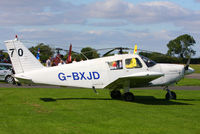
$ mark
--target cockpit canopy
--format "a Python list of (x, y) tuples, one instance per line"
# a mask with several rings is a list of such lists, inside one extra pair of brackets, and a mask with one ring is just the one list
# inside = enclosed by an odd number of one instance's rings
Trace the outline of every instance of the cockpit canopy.
[(143, 61), (144, 61), (147, 66), (147, 67), (151, 67), (157, 64), (156, 62), (148, 58), (141, 55), (140, 56)]

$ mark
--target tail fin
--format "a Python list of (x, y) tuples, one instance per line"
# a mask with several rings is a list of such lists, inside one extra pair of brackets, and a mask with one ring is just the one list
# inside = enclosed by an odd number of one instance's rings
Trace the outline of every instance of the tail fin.
[(9, 55), (14, 69), (16, 74), (21, 73), (22, 73), (35, 70), (40, 69), (44, 67), (35, 57), (23, 44), (24, 43), (20, 42), (17, 38), (14, 40), (5, 41), (5, 44), (7, 48), (8, 52)]
[(70, 44), (69, 51), (67, 59), (67, 63), (71, 63), (72, 62), (71, 57), (72, 48), (72, 44)]

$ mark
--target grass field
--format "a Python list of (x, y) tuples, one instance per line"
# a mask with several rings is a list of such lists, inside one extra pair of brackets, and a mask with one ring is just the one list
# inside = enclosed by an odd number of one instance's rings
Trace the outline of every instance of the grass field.
[(175, 85), (180, 86), (200, 86), (200, 80), (198, 79), (185, 78), (183, 79), (182, 80), (178, 82), (179, 83)]
[(195, 68), (195, 73), (200, 73), (200, 64), (190, 64), (190, 68), (191, 66), (194, 70)]
[(70, 89), (60, 88), (56, 89), (28, 88), (0, 88), (0, 134), (199, 134), (200, 132), (200, 91), (178, 90), (176, 92), (179, 100), (167, 101), (163, 99), (166, 92), (162, 90), (133, 90), (136, 97), (136, 102), (126, 102), (118, 100), (110, 100), (109, 91), (105, 90), (98, 90), (99, 94), (94, 94), (91, 89)]

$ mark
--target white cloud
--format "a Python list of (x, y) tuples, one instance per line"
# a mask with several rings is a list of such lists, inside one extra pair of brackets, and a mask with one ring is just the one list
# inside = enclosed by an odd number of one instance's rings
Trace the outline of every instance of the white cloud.
[(182, 21), (175, 23), (177, 26), (182, 26), (182, 28), (183, 30), (188, 32), (191, 31), (196, 32), (194, 31), (199, 32), (200, 30), (200, 20), (194, 20), (196, 21), (188, 20), (184, 20), (186, 21)]
[(80, 17), (80, 18), (76, 18), (77, 14), (76, 13), (79, 6), (75, 6), (69, 3), (55, 0), (50, 0), (46, 1), (40, 0), (19, 0), (21, 1), (15, 0), (11, 1), (5, 0), (1, 0), (0, 3), (0, 17), (1, 19), (0, 24), (6, 26), (22, 26), (27, 25), (31, 26), (38, 25), (53, 25), (57, 24), (74, 23), (80, 23), (84, 22), (82, 21), (80, 11), (78, 17)]
[(89, 5), (86, 7), (88, 10), (88, 16), (95, 18), (105, 18), (124, 19), (133, 23), (139, 24), (143, 23), (155, 23), (168, 22), (172, 21), (177, 20), (190, 14), (190, 12), (185, 9), (182, 8), (174, 3), (168, 2), (149, 2), (141, 3), (137, 5), (135, 5), (131, 3), (122, 1), (123, 0), (107, 0), (105, 1), (97, 2)]
[(3, 41), (8, 40), (8, 37), (13, 37), (14, 39), (14, 37), (17, 32), (18, 31), (16, 31), (11, 28), (1, 28), (0, 26), (0, 36), (1, 34), (0, 39), (3, 43)]
[[(162, 1), (146, 2), (135, 5), (129, 2), (127, 2), (120, 0), (106, 0), (104, 1), (96, 2), (88, 5), (85, 7), (85, 11), (87, 8), (87, 16), (91, 18), (110, 19), (120, 19), (129, 23), (131, 23), (139, 25), (147, 25), (164, 23), (168, 23), (176, 25), (177, 27), (181, 27), (186, 30), (187, 29), (192, 30), (199, 29), (200, 12), (198, 11), (194, 11), (187, 9), (184, 8), (172, 2)], [(187, 25), (188, 23), (189, 21), (191, 25)]]
[(127, 21), (115, 20), (108, 20), (110, 21), (96, 22), (89, 22), (85, 24), (93, 26), (98, 27), (116, 27), (125, 26), (129, 24)]
[(19, 32), (32, 32), (39, 31), (39, 29), (27, 28), (23, 28), (25, 29), (20, 29)]
[(92, 30), (84, 32), (79, 32), (64, 30), (58, 30), (52, 31), (52, 29), (47, 30), (23, 29), (20, 33), (21, 37), (28, 40), (34, 40), (48, 42), (52, 43), (53, 42), (56, 44), (60, 44), (61, 47), (65, 47), (67, 44), (72, 43), (74, 47), (75, 46), (90, 46), (96, 48), (117, 47), (121, 46), (128, 47), (133, 47), (134, 43), (138, 43), (139, 47), (143, 49), (147, 49), (151, 50), (155, 49), (155, 50), (164, 52), (166, 51), (162, 51), (163, 47), (159, 47), (160, 43), (161, 44), (165, 47), (167, 42), (174, 37), (172, 36), (171, 36), (169, 32), (165, 31), (159, 31), (154, 33), (146, 31), (131, 31), (127, 32), (119, 31), (104, 31)]
[[(132, 3), (120, 0), (107, 0), (90, 3), (83, 5), (74, 5), (68, 2), (59, 1), (55, 0), (49, 0), (48, 2), (41, 0), (34, 0), (36, 1), (28, 0), (14, 0), (11, 2), (7, 0), (2, 0), (0, 3), (0, 19), (1, 17), (0, 25), (9, 26), (28, 26), (47, 25), (70, 24), (79, 24), (83, 25), (86, 24), (90, 24), (93, 26), (121, 26), (126, 25), (131, 23), (133, 24), (142, 25), (146, 24), (147, 25), (153, 24), (168, 23), (174, 24), (178, 27), (184, 27), (184, 29), (195, 29), (193, 27), (198, 25), (200, 18), (200, 12), (186, 9), (174, 3), (170, 2), (163, 1), (145, 2), (135, 5)], [(107, 21), (108, 22), (86, 23), (91, 19), (103, 19), (112, 20), (111, 22)], [(194, 22), (194, 26), (185, 24), (189, 22), (193, 24)]]
[[(83, 32), (78, 31), (66, 30), (60, 30), (52, 28), (48, 29), (41, 29), (35, 28), (31, 29), (27, 28), (25, 29), (21, 29), (20, 32), (16, 32), (14, 33), (18, 33), (19, 38), (22, 39), (34, 41), (38, 42), (33, 44), (28, 44), (27, 47), (32, 47), (30, 46), (35, 45), (39, 42), (43, 42), (50, 45), (52, 47), (58, 46), (64, 48), (68, 48), (69, 44), (72, 43), (74, 48), (79, 47), (84, 47), (89, 46), (94, 48), (98, 48), (119, 47), (119, 46), (126, 47), (133, 47), (136, 42), (138, 44), (138, 48), (152, 51), (156, 51), (160, 52), (165, 53), (167, 52), (167, 48), (166, 45), (170, 40), (174, 39), (178, 36), (185, 33), (181, 31), (177, 32), (176, 33), (163, 30), (158, 31), (154, 32), (146, 31), (136, 31), (132, 30), (126, 31), (112, 31), (106, 30), (108, 31), (98, 30), (91, 30)], [(0, 29), (0, 31), (2, 30), (6, 31), (6, 35), (5, 40), (11, 39), (14, 38), (13, 32), (12, 29)], [(196, 33), (189, 33), (187, 34), (194, 35), (199, 35)], [(199, 36), (194, 36), (197, 37)]]
[[(199, 33), (200, 29), (200, 11), (197, 10), (187, 9), (179, 5), (172, 2), (164, 1), (142, 2), (138, 4), (133, 4), (133, 3), (121, 0), (103, 0), (85, 4), (77, 5), (59, 0), (50, 0), (46, 1), (42, 0), (0, 0), (0, 31), (1, 35), (0, 40), (7, 40), (17, 33), (25, 39), (46, 41), (55, 42), (71, 42), (78, 45), (94, 44), (100, 48), (105, 44), (105, 47), (109, 45), (116, 44), (119, 46), (123, 44), (128, 44), (139, 43), (145, 46), (143, 48), (151, 49), (152, 45), (157, 49), (163, 49), (168, 41), (183, 33), (188, 32)], [(159, 24), (169, 24), (182, 30), (179, 34), (172, 35), (172, 32), (177, 31), (166, 31), (165, 28), (159, 28)], [(143, 31), (139, 28), (136, 28), (138, 25), (144, 29), (148, 29)], [(152, 30), (150, 27), (156, 27), (156, 30)], [(159, 47), (160, 43), (164, 46)], [(196, 2), (200, 2), (200, 0), (196, 0)], [(74, 27), (80, 27), (80, 29)], [(129, 31), (125, 30), (129, 28)], [(67, 25), (72, 24), (74, 25)]]
[(101, 35), (102, 33), (102, 31), (91, 30), (87, 32), (90, 34), (97, 35)]

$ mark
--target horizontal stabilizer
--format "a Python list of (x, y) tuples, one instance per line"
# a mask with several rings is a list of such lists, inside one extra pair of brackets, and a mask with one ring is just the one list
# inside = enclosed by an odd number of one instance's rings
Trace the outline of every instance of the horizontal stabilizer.
[(22, 83), (31, 84), (35, 83), (33, 82), (32, 79), (22, 76), (15, 76), (17, 75), (13, 76), (19, 81)]

